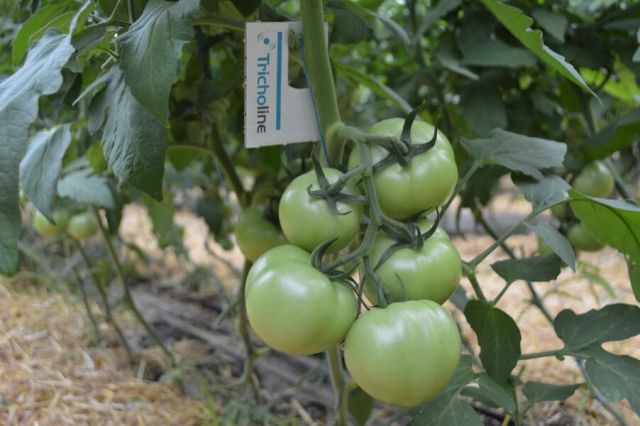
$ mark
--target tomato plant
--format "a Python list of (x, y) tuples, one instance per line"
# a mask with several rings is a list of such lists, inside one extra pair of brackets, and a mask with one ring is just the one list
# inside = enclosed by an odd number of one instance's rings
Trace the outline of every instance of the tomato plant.
[[(316, 175), (312, 170), (291, 181), (283, 193), (280, 200), (278, 212), (283, 232), (290, 242), (306, 250), (310, 251), (323, 242), (334, 240), (329, 247), (329, 251), (336, 251), (348, 245), (360, 230), (361, 206), (356, 203), (336, 202), (334, 208), (324, 199), (314, 197), (307, 191), (320, 189)], [(329, 183), (333, 184), (343, 175), (340, 171), (330, 168), (324, 168), (323, 171)], [(353, 183), (349, 182), (345, 188), (345, 192), (352, 195), (356, 193)]]
[(331, 280), (311, 266), (309, 253), (293, 245), (283, 245), (269, 250), (257, 260), (249, 272), (246, 282), (246, 301), (248, 318), (256, 334), (269, 345), (283, 352), (300, 355), (320, 352), (341, 341), (356, 317), (356, 299), (354, 293), (348, 286)]
[(91, 211), (87, 211), (72, 216), (69, 220), (67, 230), (70, 236), (81, 241), (89, 238), (95, 235), (98, 230), (98, 226), (95, 215)]
[(604, 198), (608, 197), (614, 189), (614, 178), (611, 172), (605, 164), (601, 161), (595, 161), (588, 164), (580, 172), (575, 179), (572, 186), (578, 191), (590, 196)]
[(65, 210), (56, 210), (53, 214), (54, 223), (51, 223), (40, 211), (36, 212), (33, 218), (33, 225), (35, 230), (44, 237), (54, 237), (62, 234), (66, 231), (69, 220), (69, 213)]
[(420, 300), (395, 303), (383, 309), (374, 309), (359, 317), (349, 331), (345, 343), (345, 361), (348, 369), (356, 383), (368, 393), (381, 401), (404, 406), (415, 406), (434, 397), (449, 383), (456, 369), (460, 357), (461, 339), (455, 321), (446, 310), (433, 301)]
[(288, 243), (278, 226), (268, 220), (265, 216), (264, 209), (259, 207), (250, 207), (243, 211), (235, 227), (236, 242), (241, 251), (246, 258), (251, 261), (255, 261), (264, 253), (273, 247)]
[[(388, 216), (398, 219), (406, 219), (444, 204), (454, 189), (458, 178), (458, 171), (452, 148), (446, 136), (439, 132), (434, 147), (413, 157), (407, 165), (395, 163), (385, 166), (374, 173), (374, 181), (380, 207)], [(404, 120), (400, 118), (392, 118), (377, 123), (368, 131), (373, 135), (387, 136), (399, 138), (403, 128)], [(436, 130), (434, 126), (428, 123), (415, 121), (411, 129), (411, 144), (426, 144), (435, 134)], [(374, 164), (380, 161), (390, 153), (381, 147), (373, 147), (371, 151), (372, 160)], [(350, 167), (355, 167), (359, 162), (355, 149), (350, 157)]]
[[(376, 272), (384, 284), (384, 290), (389, 293), (393, 301), (428, 299), (441, 304), (446, 301), (458, 285), (461, 275), (461, 262), (459, 253), (453, 245), (445, 231), (439, 228), (418, 248), (402, 248), (394, 252), (379, 264), (385, 252), (397, 242), (383, 233), (379, 233), (371, 249), (371, 258), (373, 263), (379, 265)], [(378, 302), (377, 288), (371, 281), (367, 281), (365, 289), (366, 295), (371, 301)], [(433, 224), (428, 222), (422, 222), (421, 227), (422, 232), (426, 232)]]
[(604, 244), (600, 241), (581, 223), (577, 223), (570, 227), (567, 233), (567, 237), (576, 250), (591, 251), (597, 251), (603, 248)]

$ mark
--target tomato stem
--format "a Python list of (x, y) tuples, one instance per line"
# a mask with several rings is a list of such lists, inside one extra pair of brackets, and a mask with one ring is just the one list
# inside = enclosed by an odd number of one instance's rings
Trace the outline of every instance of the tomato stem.
[(329, 162), (333, 164), (340, 164), (344, 147), (344, 141), (333, 137), (336, 126), (342, 125), (339, 111), (334, 82), (329, 57), (322, 0), (301, 0), (300, 4), (303, 29), (304, 57), (310, 86), (316, 106), (321, 132), (326, 138), (328, 148)]
[(336, 424), (340, 426), (348, 426), (348, 413), (347, 415), (348, 398), (344, 397), (347, 390), (345, 386), (344, 372), (342, 368), (339, 350), (337, 346), (334, 346), (329, 349), (326, 352), (331, 381), (334, 391), (337, 415), (337, 419)]

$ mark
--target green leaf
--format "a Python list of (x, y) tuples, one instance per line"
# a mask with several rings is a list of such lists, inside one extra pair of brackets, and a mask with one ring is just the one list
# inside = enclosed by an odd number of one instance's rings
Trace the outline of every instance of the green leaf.
[(579, 314), (567, 309), (560, 312), (553, 321), (555, 331), (568, 349), (572, 351), (578, 350), (589, 346), (598, 345), (606, 342), (624, 340), (634, 336), (640, 334), (640, 307), (618, 303), (605, 306), (598, 310), (591, 310), (583, 314)]
[(232, 0), (233, 4), (240, 13), (245, 17), (247, 17), (257, 10), (261, 3), (261, 0)]
[(390, 88), (369, 75), (362, 72), (353, 67), (340, 63), (336, 63), (334, 66), (339, 76), (350, 80), (358, 84), (361, 84), (367, 87), (377, 95), (394, 103), (401, 111), (408, 114), (414, 109), (397, 93)]
[(69, 5), (65, 3), (55, 3), (46, 5), (41, 7), (23, 23), (12, 42), (12, 57), (13, 65), (17, 66), (24, 58), (30, 45), (35, 41), (41, 38), (49, 28), (55, 28), (63, 32), (68, 32), (66, 30), (73, 17), (74, 12), (65, 11)]
[(458, 394), (464, 386), (474, 379), (474, 374), (472, 370), (472, 361), (469, 356), (463, 355), (454, 376), (446, 389), (441, 392), (435, 399), (420, 406), (417, 411), (414, 417), (409, 424), (413, 426), (481, 426), (482, 423), (479, 417), (470, 405), (466, 402), (459, 399)]
[(361, 425), (365, 425), (373, 408), (374, 399), (366, 393), (361, 388), (357, 387), (349, 393), (348, 402), (348, 411), (356, 421), (356, 424)]
[(503, 66), (512, 68), (533, 66), (536, 62), (535, 57), (525, 49), (518, 47), (514, 47), (498, 39), (493, 32), (493, 23), (482, 14), (473, 14), (466, 17), (460, 27), (457, 39), (458, 46), (463, 56), (464, 63), (468, 65), (491, 67)]
[(115, 208), (116, 204), (108, 181), (106, 177), (95, 174), (91, 168), (84, 168), (72, 172), (66, 175), (58, 181), (57, 191), (60, 196), (69, 198), (77, 202), (103, 207), (109, 209)]
[(512, 413), (516, 411), (516, 402), (514, 398), (513, 393), (506, 389), (504, 385), (495, 382), (488, 374), (484, 373), (479, 375), (477, 384), (478, 388), (477, 391), (482, 397), (487, 399), (497, 406), (504, 408), (507, 412)]
[(462, 4), (462, 0), (439, 0), (435, 6), (430, 7), (421, 24), (416, 33), (415, 39), (417, 40), (439, 20), (456, 9)]
[(174, 222), (174, 217), (176, 208), (173, 201), (170, 197), (166, 197), (161, 201), (156, 201), (145, 197), (144, 202), (152, 222), (153, 231), (158, 241), (159, 246), (163, 249), (173, 244), (178, 250), (182, 249), (182, 228)]
[(120, 67), (124, 73), (126, 83), (134, 97), (164, 125), (168, 127), (169, 107), (169, 96), (171, 87), (177, 79), (178, 65), (183, 46), (194, 37), (191, 22), (193, 17), (198, 11), (199, 0), (181, 0), (177, 3), (152, 0), (145, 8), (143, 14), (120, 38), (122, 49)]
[(513, 181), (531, 204), (534, 210), (540, 211), (548, 208), (555, 204), (568, 198), (567, 191), (571, 188), (569, 184), (557, 175), (546, 175), (542, 180), (538, 181), (530, 179), (518, 179)]
[(28, 150), (20, 165), (20, 181), (22, 189), (29, 199), (44, 216), (53, 222), (53, 212), (56, 193), (56, 187), (62, 167), (62, 161), (65, 152), (71, 140), (69, 125), (63, 125), (39, 132), (32, 137)]
[(344, 1), (344, 4), (348, 9), (357, 14), (368, 22), (373, 28), (374, 20), (378, 20), (384, 24), (402, 43), (405, 49), (408, 49), (410, 42), (409, 37), (404, 29), (392, 19), (377, 13), (352, 1)]
[(480, 358), (484, 367), (489, 375), (500, 383), (505, 382), (509, 377), (521, 354), (520, 344), (521, 340), (521, 334), (515, 321), (505, 312), (495, 307), (490, 303), (477, 300), (472, 300), (467, 303), (464, 313), (469, 324), (476, 334), (481, 349)]
[(480, 0), (507, 29), (526, 47), (548, 65), (585, 90), (596, 96), (575, 68), (560, 55), (549, 48), (543, 42), (543, 36), (542, 31), (530, 29), (533, 19), (525, 15), (520, 9), (497, 0)]
[[(637, 402), (638, 394), (638, 389), (640, 389), (640, 360), (628, 356), (616, 355), (608, 352), (600, 348), (596, 348), (581, 352), (585, 355), (589, 355), (585, 367), (587, 375), (591, 382), (604, 396), (613, 401), (618, 401), (626, 398), (631, 401)], [(633, 407), (637, 412), (637, 407)]]
[(89, 107), (89, 129), (94, 133), (104, 124), (104, 128), (102, 132), (102, 142), (105, 160), (118, 178), (127, 182), (158, 200), (162, 198), (162, 183), (164, 172), (164, 162), (167, 143), (167, 131), (132, 95), (129, 89), (125, 84), (122, 72), (115, 68), (111, 68), (109, 82), (105, 89), (93, 98)]
[(640, 301), (640, 274), (637, 267), (640, 262), (640, 208), (631, 202), (590, 197), (573, 190), (569, 190), (570, 206), (577, 218), (601, 241), (613, 247), (628, 256), (627, 260), (630, 279), (636, 300)]
[(542, 9), (533, 9), (532, 15), (536, 22), (545, 31), (562, 43), (565, 41), (565, 34), (568, 24), (568, 20), (565, 14)]
[(506, 128), (508, 124), (506, 110), (498, 88), (495, 84), (491, 84), (487, 82), (482, 82), (469, 85), (461, 94), (460, 106), (462, 110), (462, 114), (465, 120), (476, 134), (482, 137), (488, 136), (493, 128)]
[(519, 280), (523, 280), (531, 282), (548, 281), (555, 279), (560, 273), (561, 259), (554, 254), (542, 256), (533, 256), (528, 258), (503, 260), (492, 264), (491, 268), (509, 284)]
[(585, 143), (581, 145), (582, 152), (584, 153), (587, 160), (593, 160), (605, 158), (615, 152), (625, 148), (633, 144), (637, 139), (638, 134), (640, 134), (640, 108), (636, 108), (610, 122), (608, 125), (587, 139)]
[(348, 9), (342, 8), (334, 8), (334, 21), (331, 33), (331, 40), (333, 43), (346, 44), (353, 44), (371, 38), (372, 30), (367, 23), (362, 17)]
[(558, 167), (562, 165), (567, 148), (565, 144), (540, 138), (529, 137), (495, 128), (491, 133), (491, 137), (484, 139), (468, 140), (462, 137), (462, 145), (469, 154), (484, 165), (493, 164), (499, 164), (512, 170), (521, 172), (538, 180), (544, 178), (539, 169)]
[(580, 386), (580, 384), (562, 385), (553, 384), (531, 381), (525, 383), (522, 389), (523, 392), (530, 404), (533, 404), (546, 401), (561, 401), (570, 397)]
[(558, 257), (566, 263), (571, 269), (575, 271), (575, 254), (573, 248), (567, 238), (565, 237), (553, 227), (546, 223), (542, 223), (534, 225), (528, 225), (541, 239), (545, 243), (556, 253)]
[(0, 82), (0, 259), (0, 274), (11, 275), (17, 270), (18, 261), (17, 244), (20, 232), (19, 185), (19, 165), (24, 154), (29, 125), (37, 118), (38, 108), (38, 101), (41, 96), (52, 94), (58, 91), (63, 82), (61, 71), (74, 50), (68, 36), (49, 34), (39, 40), (28, 54), (24, 65), (11, 76)]

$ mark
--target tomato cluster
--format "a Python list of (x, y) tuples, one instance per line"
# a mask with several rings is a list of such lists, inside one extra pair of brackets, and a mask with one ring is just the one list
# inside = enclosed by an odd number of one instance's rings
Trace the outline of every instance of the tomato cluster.
[[(446, 137), (440, 133), (428, 150), (417, 150), (406, 164), (391, 163), (373, 170), (373, 183), (379, 209), (389, 222), (414, 230), (417, 236), (413, 242), (399, 241), (399, 236), (379, 225), (373, 230), (362, 255), (331, 270), (324, 270), (319, 258), (328, 257), (334, 261), (354, 253), (353, 246), (366, 240), (361, 233), (373, 220), (363, 212), (372, 198), (359, 195), (361, 176), (352, 177), (336, 169), (326, 167), (304, 173), (291, 181), (282, 194), (278, 208), (279, 222), (289, 244), (282, 245), (281, 234), (275, 224), (266, 221), (264, 210), (253, 208), (246, 210), (236, 226), (236, 237), (241, 250), (249, 260), (257, 259), (248, 274), (245, 285), (247, 317), (256, 334), (271, 347), (284, 352), (300, 355), (321, 352), (343, 341), (345, 364), (354, 381), (365, 391), (379, 400), (405, 406), (417, 405), (437, 395), (452, 378), (459, 361), (461, 340), (455, 321), (442, 306), (458, 285), (461, 274), (461, 258), (446, 233), (424, 218), (424, 214), (444, 204), (453, 192), (458, 176), (452, 149)], [(403, 119), (389, 119), (375, 125), (368, 134), (389, 136), (400, 140), (404, 123)], [(417, 121), (412, 124), (410, 145), (423, 144), (431, 140), (435, 130), (430, 124)], [(370, 152), (374, 163), (380, 162), (389, 153), (382, 147), (373, 145)], [(364, 294), (375, 307), (358, 316), (359, 308)], [(346, 268), (355, 267), (354, 261), (359, 263), (361, 279), (359, 285)], [(357, 154), (351, 154), (349, 170), (359, 166)], [(365, 256), (373, 267), (363, 268)]]
[(33, 221), (33, 227), (42, 237), (51, 238), (64, 234), (66, 232), (72, 237), (77, 240), (85, 240), (95, 235), (98, 229), (98, 224), (93, 213), (88, 211), (79, 213), (72, 215), (68, 210), (62, 209), (56, 209), (53, 214), (53, 222), (50, 222), (43, 214), (38, 211), (34, 216)]

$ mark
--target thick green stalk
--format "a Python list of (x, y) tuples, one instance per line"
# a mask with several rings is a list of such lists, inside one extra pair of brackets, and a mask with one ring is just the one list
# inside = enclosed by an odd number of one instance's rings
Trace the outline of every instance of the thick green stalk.
[(322, 134), (327, 140), (329, 160), (332, 164), (338, 164), (341, 159), (345, 141), (333, 138), (333, 134), (342, 122), (340, 117), (332, 72), (329, 57), (325, 26), (322, 0), (301, 0), (300, 2), (303, 31), (304, 55), (305, 62), (308, 73), (308, 77), (315, 103)]
[(336, 400), (336, 407), (337, 415), (336, 424), (340, 426), (347, 426), (348, 424), (347, 402), (344, 397), (345, 387), (345, 382), (341, 364), (340, 354), (337, 346), (335, 346), (326, 351), (331, 381), (333, 387)]

